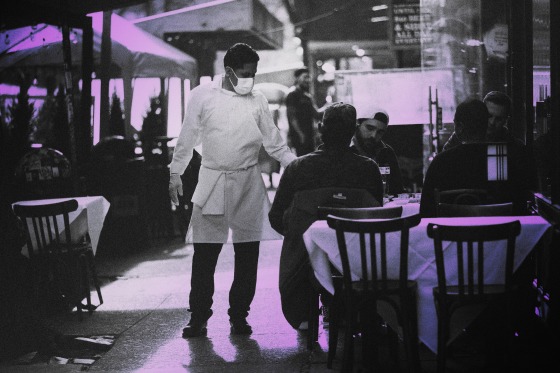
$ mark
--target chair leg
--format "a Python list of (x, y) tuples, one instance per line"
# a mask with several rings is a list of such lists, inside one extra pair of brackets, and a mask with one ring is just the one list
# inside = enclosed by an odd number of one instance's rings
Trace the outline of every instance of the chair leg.
[(103, 299), (97, 274), (93, 252), (88, 252), (89, 265), (94, 286), (98, 295), (99, 305), (103, 304)]
[(437, 373), (445, 373), (446, 367), (446, 346), (448, 338), (448, 332), (447, 330), (449, 321), (447, 316), (447, 312), (440, 312), (438, 316), (438, 335), (437, 358)]
[(417, 309), (415, 294), (409, 294), (403, 308), (404, 317), (403, 318), (403, 334), (408, 364), (408, 368), (409, 372), (421, 372), (421, 367), (418, 346), (419, 341), (418, 334), (418, 326), (416, 309)]
[(91, 299), (90, 282), (89, 284), (88, 268), (86, 256), (85, 254), (81, 254), (78, 258), (82, 276), (81, 282), (82, 281), (83, 292), (78, 293), (80, 294), (79, 304), (78, 307), (83, 307), (83, 304), (81, 302), (82, 296), (85, 295), (87, 301), (85, 309), (90, 313), (92, 312)]
[(354, 338), (353, 334), (354, 330), (355, 316), (352, 312), (348, 312), (349, 310), (346, 311), (347, 315), (345, 332), (343, 350), (343, 358), (342, 363), (341, 372), (353, 372), (354, 347)]
[(360, 319), (362, 324), (363, 351), (363, 360), (368, 371), (372, 370), (376, 372), (381, 369), (379, 359), (379, 341), (380, 343), (379, 335), (382, 318), (377, 312), (377, 301), (373, 300), (368, 303), (364, 309), (365, 312)]
[(79, 320), (81, 321), (83, 320), (82, 309), (82, 302), (81, 304), (82, 299), (83, 291), (82, 292), (84, 274), (83, 273), (83, 269), (81, 257), (80, 255), (75, 262), (75, 266), (76, 274), (77, 278), (75, 279), (76, 283), (76, 289), (75, 294), (70, 295), (75, 299), (71, 299), (72, 304), (76, 306), (77, 311)]
[(331, 369), (336, 353), (338, 341), (338, 337), (340, 324), (340, 320), (342, 315), (342, 306), (340, 298), (340, 291), (337, 291), (335, 287), (335, 292), (329, 312), (329, 332), (328, 347), (327, 368)]
[(310, 290), (309, 303), (309, 310), (307, 338), (307, 349), (312, 350), (314, 346), (318, 339), (319, 299), (318, 294), (311, 286)]

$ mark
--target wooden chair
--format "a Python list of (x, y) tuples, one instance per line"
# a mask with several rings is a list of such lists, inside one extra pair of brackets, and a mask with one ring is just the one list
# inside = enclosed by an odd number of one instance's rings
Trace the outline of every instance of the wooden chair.
[(466, 217), (489, 216), (513, 216), (513, 203), (509, 202), (510, 203), (481, 205), (467, 205), (457, 204), (439, 203), (437, 207), (438, 213), (438, 217)]
[[(87, 234), (83, 237), (72, 237), (69, 218), (69, 213), (78, 209), (78, 202), (74, 199), (56, 203), (32, 206), (28, 205), (14, 205), (14, 212), (24, 223), (26, 234), (28, 252), (30, 259), (42, 273), (42, 281), (52, 276), (54, 289), (48, 289), (44, 286), (38, 291), (48, 291), (52, 290), (60, 294), (69, 306), (75, 306), (80, 317), (83, 309), (91, 312), (98, 307), (91, 304), (90, 283), (94, 285), (99, 301), (99, 305), (103, 303), (103, 300), (96, 271), (93, 251)], [(83, 298), (87, 298), (87, 305), (82, 304)]]
[[(434, 240), (438, 285), (433, 290), (434, 299), (438, 320), (437, 373), (441, 373), (445, 371), (451, 317), (455, 311), (464, 306), (479, 304), (485, 305), (497, 301), (503, 301), (503, 314), (500, 318), (506, 322), (506, 330), (511, 326), (511, 320), (510, 307), (512, 295), (512, 278), (516, 236), (520, 233), (521, 226), (519, 221), (514, 221), (509, 223), (477, 226), (448, 226), (430, 223), (427, 229), (428, 236)], [(485, 273), (494, 269), (484, 265), (484, 252), (490, 248), (483, 245), (486, 241), (507, 240), (507, 247), (504, 257), (504, 266), (505, 272), (503, 284), (490, 284), (485, 281)], [(506, 335), (506, 357), (511, 341), (511, 335)], [(444, 241), (455, 243), (456, 250), (443, 245)], [(457, 273), (457, 281), (448, 280), (449, 273)]]
[[(318, 211), (318, 206), (326, 206), (334, 208), (355, 208), (367, 206), (380, 206), (379, 202), (365, 189), (342, 187), (324, 187), (315, 189), (298, 191), (294, 196), (291, 206), (284, 214), (284, 228), (287, 233), (284, 239), (280, 261), (280, 290), (284, 315), (288, 318), (287, 312), (292, 313), (289, 317), (293, 317), (295, 313), (300, 314), (299, 309), (308, 308), (304, 312), (308, 321), (307, 340), (307, 348), (312, 350), (318, 340), (319, 328), (319, 293), (320, 285), (316, 279), (309, 261), (309, 257), (303, 241), (303, 234), (311, 224), (319, 218)], [(284, 292), (290, 293), (293, 299), (285, 299)], [(307, 304), (301, 303), (302, 299), (307, 300)]]
[[(387, 219), (400, 218), (402, 215), (402, 206), (390, 207), (351, 208), (342, 208), (319, 206), (317, 210), (319, 220), (326, 220), (327, 216), (331, 215), (342, 218), (351, 219)], [(329, 332), (328, 349), (327, 368), (332, 368), (333, 361), (336, 354), (338, 339), (338, 334), (343, 308), (343, 299), (341, 299), (342, 275), (338, 273), (333, 274), (333, 282), (335, 290), (333, 297), (332, 303), (329, 310)], [(318, 320), (319, 314), (310, 314), (310, 320)], [(316, 307), (310, 308), (312, 312), (318, 308)]]
[[(378, 344), (374, 322), (377, 318), (377, 301), (386, 301), (396, 313), (397, 320), (403, 331), (403, 337), (408, 363), (409, 371), (420, 371), (420, 364), (418, 348), (418, 331), (416, 301), (417, 293), (417, 283), (408, 279), (408, 261), (409, 229), (419, 224), (421, 218), (418, 214), (402, 218), (380, 220), (376, 219), (357, 220), (341, 218), (331, 215), (327, 216), (328, 226), (335, 229), (342, 265), (343, 284), (342, 289), (346, 311), (346, 325), (342, 368), (342, 372), (350, 372), (353, 368), (353, 335), (356, 325), (356, 316), (359, 316), (363, 334), (363, 355), (367, 368), (378, 367)], [(358, 233), (361, 264), (361, 278), (357, 281), (352, 279), (345, 233)], [(388, 267), (386, 234), (391, 232), (400, 232), (400, 245), (396, 248), (399, 259), (397, 279), (388, 279)], [(371, 262), (371, 277), (368, 268), (367, 261)], [(376, 245), (376, 236), (379, 237), (380, 244)], [(369, 247), (365, 242), (369, 238)]]

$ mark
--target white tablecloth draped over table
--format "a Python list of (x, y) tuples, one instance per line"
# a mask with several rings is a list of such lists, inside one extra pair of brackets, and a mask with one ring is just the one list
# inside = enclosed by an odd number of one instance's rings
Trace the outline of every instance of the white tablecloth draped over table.
[[(521, 264), (550, 226), (546, 220), (539, 216), (517, 216), (513, 217), (439, 218), (425, 218), (421, 220), (420, 224), (410, 230), (409, 247), (409, 279), (417, 281), (418, 285), (418, 309), (419, 337), (422, 342), (433, 351), (437, 351), (437, 317), (433, 300), (432, 288), (437, 285), (437, 276), (433, 240), (427, 236), (427, 224), (432, 223), (437, 223), (449, 225), (479, 225), (509, 222), (515, 220), (520, 220), (522, 227), (521, 234), (517, 237), (513, 268), (517, 270)], [(335, 231), (327, 226), (327, 221), (317, 221), (311, 225), (304, 235), (304, 240), (316, 278), (327, 291), (334, 293), (330, 263), (338, 270), (342, 272), (341, 264)], [(491, 245), (503, 248), (499, 250), (486, 250), (485, 267), (495, 269), (488, 275), (486, 280), (498, 283), (504, 279), (503, 260), (499, 252), (505, 253), (505, 241), (499, 241), (485, 244), (486, 248)], [(351, 268), (354, 278), (358, 279), (361, 273), (359, 254), (359, 240), (357, 234), (348, 234), (347, 241)], [(396, 278), (398, 271), (398, 257), (397, 250), (391, 250), (400, 246), (400, 233), (393, 233), (387, 236), (389, 269), (389, 276)], [(466, 314), (465, 326), (474, 318)], [(453, 279), (457, 279), (457, 273), (447, 273)], [(407, 211), (403, 210), (403, 216), (407, 215)]]
[[(110, 204), (103, 196), (88, 196), (86, 197), (60, 198), (39, 200), (19, 201), (12, 205), (40, 205), (60, 202), (72, 199), (75, 199), (78, 203), (78, 209), (69, 214), (70, 226), (72, 233), (73, 240), (78, 240), (82, 238), (85, 233), (89, 233), (94, 256), (96, 252), (105, 217), (108, 212)], [(58, 225), (61, 232), (64, 230), (63, 220), (59, 218)], [(28, 256), (27, 245), (21, 250), (24, 255)]]

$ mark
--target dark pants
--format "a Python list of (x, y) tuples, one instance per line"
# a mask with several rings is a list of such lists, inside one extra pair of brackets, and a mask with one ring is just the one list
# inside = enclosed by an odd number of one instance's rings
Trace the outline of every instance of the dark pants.
[(314, 135), (313, 131), (306, 131), (305, 138), (304, 142), (301, 142), (300, 138), (295, 132), (289, 135), (290, 141), (290, 146), (294, 148), (297, 156), (302, 156), (310, 153), (315, 151), (315, 144)]
[[(192, 314), (191, 320), (205, 322), (213, 313), (211, 309), (213, 303), (214, 283), (214, 274), (218, 258), (222, 248), (222, 243), (195, 243), (191, 275), (190, 310)], [(234, 278), (229, 295), (229, 305), (228, 314), (231, 319), (245, 319), (248, 315), (251, 303), (255, 295), (259, 250), (259, 241), (254, 242), (234, 243), (235, 261)]]

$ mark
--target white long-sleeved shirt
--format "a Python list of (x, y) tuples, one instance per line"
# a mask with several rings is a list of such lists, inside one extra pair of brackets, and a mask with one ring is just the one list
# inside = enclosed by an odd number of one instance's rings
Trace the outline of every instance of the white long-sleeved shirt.
[[(274, 122), (265, 97), (258, 90), (243, 96), (221, 88), (221, 79), (216, 79), (213, 83), (195, 88), (191, 94), (183, 124), (170, 166), (170, 173), (182, 174), (192, 158), (192, 151), (195, 146), (201, 145), (202, 166), (199, 175), (199, 181), (192, 199), (194, 206), (192, 222), (194, 242), (223, 242), (228, 228), (232, 229), (234, 243), (239, 236), (239, 241), (251, 241), (279, 238), (269, 226), (267, 213), (271, 206), (257, 166), (260, 147), (264, 146), (265, 150), (285, 167), (296, 157), (289, 149)], [(241, 187), (246, 190), (227, 190)], [(252, 227), (249, 231), (243, 227)]]
[(171, 173), (182, 174), (186, 168), (192, 157), (192, 151), (195, 146), (202, 144), (202, 166), (215, 170), (237, 170), (246, 168), (257, 164), (260, 147), (263, 145), (268, 154), (280, 162), (282, 166), (286, 166), (296, 157), (286, 145), (278, 129), (275, 125), (266, 100), (263, 94), (255, 90), (250, 94), (243, 96), (221, 88), (221, 79), (215, 79), (212, 83), (196, 87), (191, 93), (182, 127), (170, 167)]

